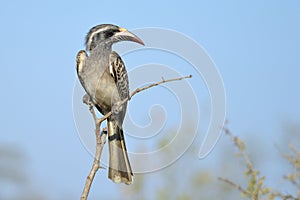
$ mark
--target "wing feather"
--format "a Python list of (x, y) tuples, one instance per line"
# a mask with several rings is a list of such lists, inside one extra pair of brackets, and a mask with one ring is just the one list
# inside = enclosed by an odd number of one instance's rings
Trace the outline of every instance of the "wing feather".
[(129, 83), (128, 76), (125, 65), (121, 58), (117, 53), (113, 51), (110, 55), (110, 72), (115, 81), (121, 100), (125, 99), (125, 98), (129, 97)]

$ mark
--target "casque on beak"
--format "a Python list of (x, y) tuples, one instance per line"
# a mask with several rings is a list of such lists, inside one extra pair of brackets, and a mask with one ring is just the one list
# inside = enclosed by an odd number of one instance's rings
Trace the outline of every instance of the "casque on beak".
[(123, 28), (119, 28), (119, 32), (115, 34), (115, 37), (117, 41), (130, 41), (138, 43), (142, 45), (144, 45), (144, 42), (138, 37), (134, 34), (128, 31), (127, 29)]

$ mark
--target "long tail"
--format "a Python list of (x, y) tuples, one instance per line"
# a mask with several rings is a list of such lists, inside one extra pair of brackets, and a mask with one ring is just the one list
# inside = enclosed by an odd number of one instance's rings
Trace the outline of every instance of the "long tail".
[(113, 181), (117, 183), (123, 182), (126, 184), (131, 184), (132, 182), (132, 177), (133, 175), (128, 156), (125, 144), (124, 136), (122, 128), (118, 126), (116, 121), (111, 119), (108, 119), (108, 130), (109, 150), (110, 156), (108, 177)]

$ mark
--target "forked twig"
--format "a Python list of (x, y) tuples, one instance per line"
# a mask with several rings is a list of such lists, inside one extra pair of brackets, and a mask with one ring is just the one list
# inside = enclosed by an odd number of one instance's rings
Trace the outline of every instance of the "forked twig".
[[(100, 127), (102, 122), (112, 115), (111, 111), (107, 113), (107, 114), (100, 118), (97, 118), (96, 114), (94, 110), (94, 105), (90, 102), (84, 102), (89, 105), (89, 109), (93, 117), (95, 124), (96, 146), (96, 150), (94, 160), (91, 171), (87, 177), (83, 192), (82, 191), (81, 200), (86, 200), (88, 196), (93, 180), (99, 168), (101, 168), (100, 164), (100, 160), (102, 152), (102, 150), (106, 141), (107, 130), (105, 128), (100, 134)], [(134, 95), (140, 92), (165, 83), (169, 82), (178, 81), (189, 78), (192, 78), (192, 74), (188, 76), (180, 77), (166, 80), (162, 78), (162, 80), (156, 83), (151, 84), (143, 87), (135, 89), (132, 93), (130, 93), (129, 97), (121, 101), (116, 108), (117, 110), (123, 104), (130, 100)]]

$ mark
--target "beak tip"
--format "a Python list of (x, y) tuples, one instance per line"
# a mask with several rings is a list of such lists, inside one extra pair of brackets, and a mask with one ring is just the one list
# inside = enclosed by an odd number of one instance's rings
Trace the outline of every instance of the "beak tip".
[(136, 37), (133, 37), (132, 41), (133, 41), (141, 45), (145, 46), (145, 44), (139, 37), (135, 36)]
[(142, 45), (145, 46), (145, 44), (141, 39), (139, 43), (140, 44)]

